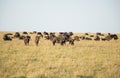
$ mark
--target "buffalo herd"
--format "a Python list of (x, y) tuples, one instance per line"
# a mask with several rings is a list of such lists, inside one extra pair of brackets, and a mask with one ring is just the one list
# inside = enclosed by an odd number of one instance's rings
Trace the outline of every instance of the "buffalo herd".
[(36, 46), (38, 46), (40, 39), (42, 38), (46, 40), (50, 40), (53, 46), (57, 45), (55, 44), (57, 43), (63, 46), (64, 45), (68, 42), (70, 45), (74, 45), (74, 41), (86, 40), (90, 40), (101, 41), (99, 40), (103, 41), (118, 40), (118, 38), (117, 34), (113, 34), (109, 33), (108, 34), (98, 33), (95, 34), (85, 33), (82, 35), (79, 34), (79, 37), (78, 35), (74, 35), (74, 33), (72, 32), (60, 32), (56, 34), (55, 32), (40, 32), (35, 31), (31, 32), (27, 33), (29, 32), (23, 32), (22, 35), (18, 32), (17, 32), (14, 34), (10, 33), (4, 34), (3, 39), (5, 41), (12, 41), (12, 39), (17, 38), (21, 40), (23, 40), (25, 45), (29, 45), (30, 39), (31, 41), (31, 37), (30, 35), (34, 34), (36, 35), (34, 39), (35, 41)]

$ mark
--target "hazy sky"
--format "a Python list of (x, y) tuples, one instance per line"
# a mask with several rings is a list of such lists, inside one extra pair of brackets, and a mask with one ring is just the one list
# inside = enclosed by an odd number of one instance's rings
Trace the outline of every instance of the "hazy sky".
[(107, 32), (120, 33), (120, 0), (0, 0), (0, 31), (42, 31), (64, 31), (83, 32)]

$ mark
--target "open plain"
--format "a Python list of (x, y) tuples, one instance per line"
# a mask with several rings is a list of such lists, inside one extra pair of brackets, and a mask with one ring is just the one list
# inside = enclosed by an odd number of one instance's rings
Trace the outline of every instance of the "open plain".
[[(120, 34), (117, 34), (119, 38), (118, 40), (103, 41), (85, 40), (75, 41), (74, 45), (69, 45), (69, 43), (66, 43), (66, 44), (62, 46), (59, 44), (57, 42), (55, 46), (53, 46), (51, 41), (50, 40), (46, 40), (43, 38), (41, 38), (38, 46), (35, 45), (35, 38), (36, 34), (28, 34), (32, 37), (31, 38), (29, 45), (25, 45), (23, 40), (19, 40), (18, 38), (13, 38), (12, 41), (4, 41), (3, 39), (3, 35), (8, 32), (0, 32), (0, 78), (120, 78)], [(75, 35), (80, 35), (79, 33), (75, 33)], [(16, 32), (10, 32), (14, 34)]]

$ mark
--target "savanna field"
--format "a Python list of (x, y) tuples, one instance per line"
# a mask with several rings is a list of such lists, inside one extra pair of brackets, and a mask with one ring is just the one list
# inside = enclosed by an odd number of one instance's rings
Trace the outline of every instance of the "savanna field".
[[(55, 46), (53, 46), (51, 41), (50, 40), (46, 40), (43, 38), (41, 38), (38, 46), (35, 45), (35, 38), (36, 34), (28, 34), (32, 37), (31, 38), (29, 45), (25, 45), (23, 40), (19, 40), (18, 38), (13, 38), (13, 40), (11, 41), (4, 41), (3, 39), (3, 35), (8, 32), (0, 32), (0, 78), (120, 78), (120, 34), (117, 34), (119, 38), (118, 40), (103, 41), (85, 40), (75, 41), (74, 45), (69, 45), (69, 43), (66, 43), (66, 44), (62, 46), (59, 44), (57, 42)], [(81, 35), (81, 33), (76, 33), (73, 35)], [(14, 34), (16, 32), (10, 32)]]

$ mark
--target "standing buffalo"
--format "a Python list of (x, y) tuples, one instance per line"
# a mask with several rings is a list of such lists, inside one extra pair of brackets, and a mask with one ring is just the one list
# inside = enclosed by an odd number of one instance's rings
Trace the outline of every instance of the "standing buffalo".
[(54, 46), (56, 42), (57, 43), (60, 43), (62, 45), (66, 44), (64, 43), (66, 42), (64, 37), (59, 37), (61, 36), (57, 37), (53, 37), (52, 42)]
[(40, 36), (38, 34), (35, 38), (35, 42), (36, 46), (38, 46), (40, 38)]
[(54, 46), (55, 44), (56, 43), (60, 43), (60, 45), (65, 45), (67, 41), (68, 42), (70, 43), (68, 44), (74, 45), (74, 39), (73, 39), (70, 37), (74, 34), (71, 32), (67, 33), (69, 32), (60, 32), (58, 36), (57, 37), (53, 34), (52, 33), (49, 37), (49, 38), (52, 42)]
[(29, 45), (29, 42), (31, 37), (30, 36), (26, 36), (25, 35), (24, 40), (25, 45)]

